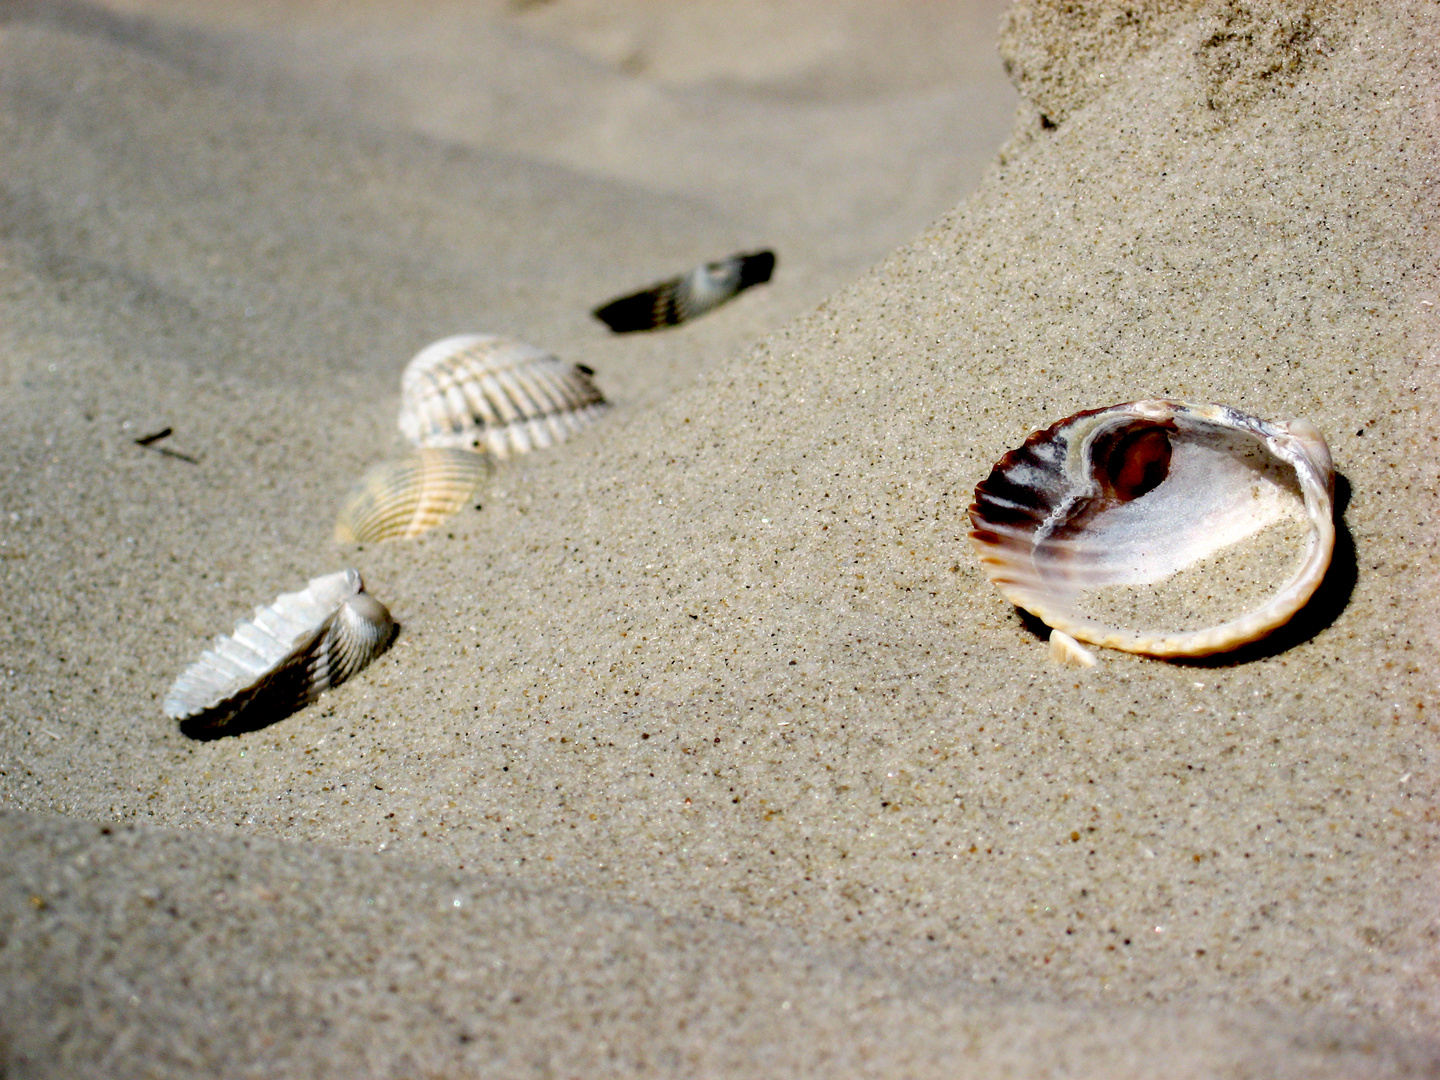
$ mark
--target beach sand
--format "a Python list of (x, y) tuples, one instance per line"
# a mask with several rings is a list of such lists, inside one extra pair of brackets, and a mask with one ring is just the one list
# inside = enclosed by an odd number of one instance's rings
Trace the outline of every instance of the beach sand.
[[(0, 1074), (7, 1076), (1440, 1076), (1440, 842), (1437, 395), (1440, 349), (1440, 21), (1431, 5), (1214, 3), (1101, 6), (902, 3), (621, 3), (0, 4), (0, 378), (7, 431), (0, 471)], [(1289, 628), (1239, 655), (1183, 665), (1101, 650), (1095, 669), (1067, 669), (982, 575), (966, 537), (973, 486), (1031, 431), (1077, 410), (1145, 397), (1225, 402), (1266, 418), (1308, 417), (1331, 439), (1342, 533), (1328, 582)], [(470, 509), (416, 542), (338, 547), (329, 536), (340, 498), (366, 467), (395, 454), (399, 370), (427, 341), (469, 329), (511, 334), (593, 367), (615, 410), (584, 438), (501, 466)], [(257, 732), (195, 743), (160, 714), (165, 689), (210, 637), (310, 576), (354, 565), (403, 626), (390, 652), (312, 706)], [(614, 337), (587, 314), (593, 305), (706, 260), (766, 245), (780, 254), (775, 280), (674, 331)]]

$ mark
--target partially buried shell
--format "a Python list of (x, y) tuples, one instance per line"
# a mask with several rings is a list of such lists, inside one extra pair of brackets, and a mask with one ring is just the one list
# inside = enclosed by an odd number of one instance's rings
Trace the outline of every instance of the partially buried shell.
[(971, 538), (987, 574), (1008, 599), (1066, 635), (1093, 644), (1163, 657), (1200, 656), (1230, 650), (1269, 634), (1304, 606), (1325, 576), (1335, 544), (1332, 462), (1326, 440), (1309, 421), (1268, 422), (1224, 406), (1148, 400), (1081, 412), (1031, 435), (1022, 447), (1007, 454), (975, 491)]
[(604, 322), (616, 333), (634, 332), (679, 324), (708, 312), (751, 286), (770, 281), (776, 262), (774, 252), (763, 250), (739, 254), (700, 266), (687, 273), (609, 302), (595, 309), (593, 315)]
[(442, 339), (421, 350), (408, 364), (402, 376), (402, 402), (398, 422), (402, 434), (414, 446), (460, 448), (489, 453), (499, 459), (561, 442), (595, 421), (608, 406), (593, 382), (591, 369), (566, 363), (536, 347), (517, 340), (486, 334), (465, 334)]
[(340, 543), (375, 542), (397, 538), (408, 539), (419, 535), (464, 507), (493, 468), (487, 456), (467, 450), (432, 448), (412, 453), (401, 459), (369, 468), (345, 502), (336, 521), (334, 537)]
[(179, 676), (165, 697), (163, 708), (189, 734), (202, 737), (282, 718), (358, 672), (388, 647), (396, 627), (386, 607), (365, 592), (359, 571), (349, 569), (312, 579), (304, 590), (280, 595), (270, 607), (257, 607), (253, 618), (237, 622), (233, 635), (217, 637), (209, 648)]

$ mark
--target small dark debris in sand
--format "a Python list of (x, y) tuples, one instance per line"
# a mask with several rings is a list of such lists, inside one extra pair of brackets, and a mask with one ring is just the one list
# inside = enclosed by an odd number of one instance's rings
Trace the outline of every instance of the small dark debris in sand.
[(160, 430), (133, 440), (136, 444), (142, 447), (164, 455), (198, 465), (199, 460), (185, 453), (154, 445), (158, 441), (169, 437), (173, 432), (173, 428), (168, 426)]

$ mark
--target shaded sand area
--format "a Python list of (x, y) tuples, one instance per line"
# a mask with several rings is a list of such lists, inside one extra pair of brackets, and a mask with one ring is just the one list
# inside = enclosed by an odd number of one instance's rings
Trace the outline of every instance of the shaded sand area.
[[(0, 3), (0, 375), (7, 432), (0, 470), (0, 1072), (7, 1076), (1432, 1076), (1440, 1074), (1440, 777), (1437, 773), (1437, 350), (1440, 346), (1440, 17), (1433, 4), (1150, 3), (1126, 11), (1035, 1), (1009, 11), (1001, 38), (1020, 111), (993, 55), (997, 7), (851, 3), (211, 4), (50, 4)], [(1317, 601), (1272, 641), (1238, 656), (1189, 666), (1105, 652), (1094, 670), (1066, 670), (981, 575), (965, 538), (972, 487), (1031, 430), (1078, 409), (1154, 395), (1228, 403), (1264, 417), (1309, 416), (1332, 441), (1345, 516), (1336, 564)], [(471, 510), (416, 543), (340, 549), (329, 539), (335, 506), (364, 467), (394, 452), (399, 369), (426, 341), (464, 329), (511, 333), (591, 366), (617, 408), (590, 436), (502, 468)], [(312, 575), (353, 564), (404, 626), (391, 652), (315, 705), (261, 731), (197, 744), (159, 715), (164, 689), (206, 638)], [(586, 313), (596, 302), (720, 254), (768, 244), (781, 254), (776, 280), (693, 324), (660, 334), (613, 338)], [(133, 443), (166, 426), (183, 460)]]

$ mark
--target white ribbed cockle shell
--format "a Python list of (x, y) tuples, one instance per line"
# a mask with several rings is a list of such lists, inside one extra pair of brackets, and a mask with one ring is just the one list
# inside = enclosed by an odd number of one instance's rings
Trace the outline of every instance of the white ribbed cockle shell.
[(365, 592), (359, 571), (349, 569), (312, 579), (304, 590), (280, 595), (270, 606), (257, 607), (252, 618), (238, 621), (231, 636), (219, 636), (173, 683), (162, 704), (166, 715), (181, 722), (182, 731), (199, 736), (223, 734), (227, 728), (253, 727), (290, 714), (361, 670), (388, 647), (396, 629), (387, 607)]
[(564, 362), (540, 348), (513, 339), (485, 334), (460, 334), (433, 343), (416, 354), (403, 371), (398, 426), (404, 438), (416, 447), (464, 449), (489, 454), (498, 459), (561, 443), (594, 422), (608, 407), (588, 368)]

